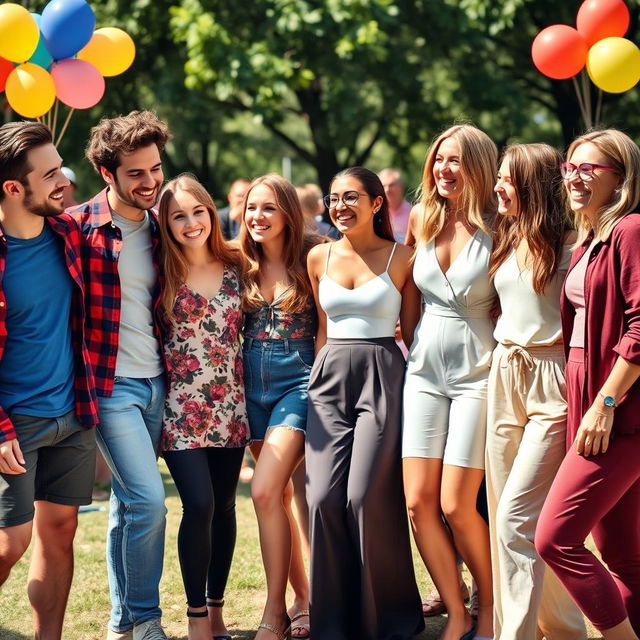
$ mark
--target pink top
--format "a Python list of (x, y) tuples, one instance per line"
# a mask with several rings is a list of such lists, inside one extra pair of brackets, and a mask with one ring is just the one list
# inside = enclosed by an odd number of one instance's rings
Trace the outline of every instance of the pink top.
[(580, 259), (570, 271), (565, 281), (565, 293), (569, 301), (575, 310), (575, 316), (569, 346), (576, 348), (584, 348), (585, 316), (585, 278), (591, 252), (595, 241), (590, 244), (588, 248)]
[(404, 243), (408, 227), (409, 217), (412, 207), (410, 203), (405, 200), (404, 199), (398, 209), (393, 210), (389, 208), (390, 217), (395, 239), (398, 243)]

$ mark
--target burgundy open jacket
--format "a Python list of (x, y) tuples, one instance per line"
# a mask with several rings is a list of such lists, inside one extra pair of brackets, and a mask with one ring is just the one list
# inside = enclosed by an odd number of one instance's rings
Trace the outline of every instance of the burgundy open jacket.
[[(608, 240), (596, 243), (590, 256), (585, 279), (585, 304), (586, 308), (584, 353), (585, 359), (585, 382), (582, 403), (583, 414), (592, 404), (611, 371), (618, 356), (636, 365), (640, 365), (640, 213), (632, 213), (623, 217), (614, 229)], [(619, 405), (614, 414), (613, 434), (630, 434), (640, 430), (640, 378), (632, 386), (625, 396), (617, 399)], [(575, 311), (568, 299), (564, 287), (561, 296), (561, 312), (565, 351), (568, 356), (570, 338), (572, 333)], [(592, 234), (573, 253), (569, 272), (585, 253), (592, 239)]]

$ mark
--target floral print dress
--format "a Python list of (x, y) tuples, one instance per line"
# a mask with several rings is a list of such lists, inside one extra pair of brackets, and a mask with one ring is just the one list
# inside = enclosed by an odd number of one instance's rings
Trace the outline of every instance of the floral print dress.
[(239, 276), (235, 269), (225, 266), (221, 286), (215, 296), (208, 299), (184, 284), (178, 288), (174, 307), (175, 321), (165, 336), (164, 351), (168, 371), (169, 387), (166, 400), (161, 442), (161, 451), (170, 451), (210, 447), (243, 447), (250, 442), (243, 382), (243, 367), (239, 336), (243, 318), (241, 307)]

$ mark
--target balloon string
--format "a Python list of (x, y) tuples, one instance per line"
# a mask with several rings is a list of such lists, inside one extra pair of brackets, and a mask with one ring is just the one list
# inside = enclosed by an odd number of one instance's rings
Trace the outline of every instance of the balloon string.
[(602, 112), (603, 102), (603, 91), (599, 89), (598, 92), (598, 96), (595, 121), (595, 126), (598, 127), (600, 126)]
[(72, 115), (76, 109), (70, 108), (69, 112), (64, 123), (59, 135), (56, 141), (55, 142), (55, 146), (59, 145), (65, 133)]
[(587, 115), (585, 106), (580, 87), (577, 81), (574, 75), (572, 78), (582, 117), (588, 129), (587, 119)]
[(55, 140), (56, 130), (57, 129), (58, 115), (59, 101), (56, 97), (53, 113), (52, 122), (52, 136)]
[(593, 127), (593, 106), (591, 96), (590, 86), (590, 82), (587, 73), (584, 68), (581, 73), (581, 77), (583, 89), (583, 93), (588, 120), (586, 124), (587, 128), (590, 129)]

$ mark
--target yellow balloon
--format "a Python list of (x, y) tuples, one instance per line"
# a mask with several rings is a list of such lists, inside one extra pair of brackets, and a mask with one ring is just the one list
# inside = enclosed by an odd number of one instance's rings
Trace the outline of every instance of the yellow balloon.
[(56, 95), (54, 82), (50, 74), (43, 68), (33, 63), (25, 63), (15, 68), (8, 77), (5, 88), (6, 96), (10, 106), (19, 114), (28, 118), (38, 118), (50, 110), (54, 103)]
[(630, 40), (620, 37), (609, 37), (596, 42), (589, 50), (587, 60), (587, 69), (589, 76), (595, 85), (604, 91), (612, 93), (621, 93), (629, 90), (640, 81), (640, 49)]
[(105, 27), (96, 30), (88, 44), (78, 52), (77, 57), (90, 63), (96, 67), (102, 75), (107, 77), (119, 75), (131, 66), (135, 57), (135, 45), (131, 37), (121, 29), (113, 27)]
[(24, 62), (32, 56), (36, 49), (40, 37), (38, 26), (26, 8), (14, 3), (0, 4), (0, 56), (14, 62)]

